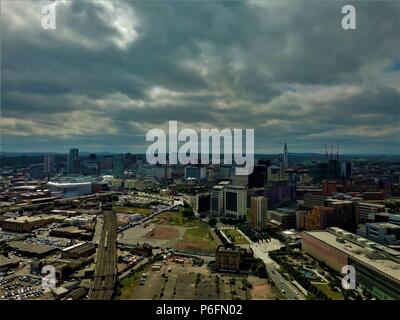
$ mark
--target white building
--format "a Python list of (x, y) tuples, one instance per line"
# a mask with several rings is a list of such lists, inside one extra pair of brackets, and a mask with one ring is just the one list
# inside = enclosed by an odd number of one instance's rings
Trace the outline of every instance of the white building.
[(71, 197), (75, 197), (92, 193), (92, 184), (91, 182), (87, 182), (65, 183), (53, 182), (49, 182), (47, 183), (47, 187), (51, 192), (52, 196), (61, 196), (66, 198)]

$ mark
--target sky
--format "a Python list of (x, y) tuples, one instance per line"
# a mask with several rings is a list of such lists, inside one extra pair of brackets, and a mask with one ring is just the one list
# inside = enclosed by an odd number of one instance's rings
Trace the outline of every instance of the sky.
[(100, 1), (56, 1), (56, 30), (42, 29), (42, 9), (49, 1), (15, 1), (1, 0), (1, 152), (67, 152), (72, 146), (88, 152), (145, 152), (150, 143), (145, 140), (147, 131), (154, 128), (166, 129), (169, 120), (176, 120), (180, 129), (223, 128), (255, 129), (255, 148), (257, 153), (280, 153), (286, 141), (290, 152), (321, 152), (326, 144), (335, 148), (339, 140), (341, 153), (400, 153), (400, 1), (352, 1), (356, 11), (356, 30), (343, 30), (341, 23), (343, 16), (341, 9), (348, 2), (336, 1)]

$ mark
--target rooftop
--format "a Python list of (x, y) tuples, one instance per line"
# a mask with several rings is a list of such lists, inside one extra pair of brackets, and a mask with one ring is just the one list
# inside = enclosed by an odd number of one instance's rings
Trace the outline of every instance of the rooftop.
[[(365, 246), (356, 243), (347, 239), (346, 236), (354, 235), (337, 228), (329, 228), (332, 230), (326, 229), (329, 231), (306, 231), (305, 233), (317, 239), (346, 254), (350, 257), (361, 262), (378, 271), (385, 274), (390, 277), (400, 281), (400, 263), (389, 258), (390, 251), (385, 249), (386, 247), (366, 240), (367, 242)], [(340, 237), (343, 241), (338, 243), (337, 239), (340, 233), (344, 236)], [(355, 237), (355, 241), (359, 240), (360, 237)], [(397, 259), (394, 255), (392, 258)], [(372, 254), (377, 253), (377, 256)], [(387, 255), (382, 254), (384, 253), (389, 254)], [(379, 255), (379, 252), (383, 253)]]
[(5, 220), (5, 221), (10, 222), (21, 223), (34, 222), (43, 220), (52, 219), (52, 217), (37, 215), (33, 216), (24, 216), (12, 217)]

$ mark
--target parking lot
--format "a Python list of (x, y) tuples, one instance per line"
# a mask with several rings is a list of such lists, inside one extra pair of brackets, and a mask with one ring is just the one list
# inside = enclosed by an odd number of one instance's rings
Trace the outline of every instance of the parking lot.
[(158, 262), (149, 266), (140, 273), (134, 276), (123, 280), (122, 285), (120, 299), (135, 299), (177, 300), (181, 299), (190, 300), (218, 300), (275, 299), (277, 294), (274, 288), (269, 284), (267, 280), (255, 276), (232, 274), (213, 273), (204, 265), (200, 266), (192, 265), (191, 259), (185, 258), (174, 259), (173, 257), (162, 262)]
[(10, 277), (6, 278), (0, 277), (0, 297), (3, 301), (4, 299), (11, 300), (27, 300), (36, 299), (42, 296), (44, 292), (41, 287), (41, 280), (39, 277), (35, 277), (28, 275), (24, 276), (20, 276)]

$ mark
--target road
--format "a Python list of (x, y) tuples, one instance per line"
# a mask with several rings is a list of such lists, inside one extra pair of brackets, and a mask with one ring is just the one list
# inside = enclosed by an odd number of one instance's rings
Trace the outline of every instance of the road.
[(305, 296), (292, 284), (283, 278), (283, 277), (276, 269), (280, 266), (276, 262), (271, 259), (265, 249), (265, 246), (259, 245), (261, 244), (254, 243), (251, 247), (254, 253), (254, 256), (263, 260), (267, 270), (268, 275), (280, 292), (283, 297), (288, 300), (306, 300)]
[(102, 232), (97, 251), (95, 273), (92, 282), (89, 294), (89, 299), (94, 300), (110, 300), (113, 294), (114, 288), (117, 278), (117, 257), (116, 236), (117, 221), (116, 214), (110, 210), (104, 210), (104, 220)]

